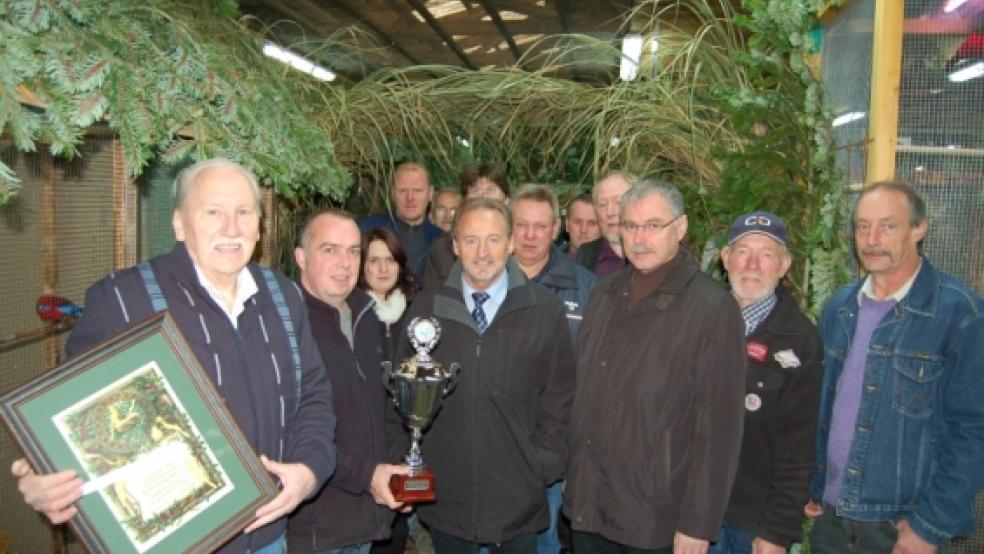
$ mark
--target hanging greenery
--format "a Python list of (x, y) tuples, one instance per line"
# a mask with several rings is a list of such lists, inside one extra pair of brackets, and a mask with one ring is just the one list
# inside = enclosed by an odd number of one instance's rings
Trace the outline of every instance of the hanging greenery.
[[(220, 155), (242, 162), (287, 197), (300, 193), (343, 197), (351, 178), (335, 161), (331, 139), (313, 120), (322, 107), (319, 83), (261, 55), (259, 37), (237, 20), (238, 8), (233, 0), (209, 2), (162, 0), (147, 2), (120, 0), (10, 0), (0, 3), (0, 132), (8, 133), (18, 150), (35, 151), (40, 142), (55, 156), (73, 157), (88, 125), (105, 118), (118, 134), (130, 174), (139, 174), (150, 158), (159, 152), (167, 162), (189, 154), (198, 159)], [(18, 191), (18, 180), (8, 167), (0, 162), (0, 205)], [(32, 108), (21, 101), (26, 93), (36, 97), (41, 109)]]
[[(793, 235), (794, 273), (788, 281), (797, 294), (814, 312), (845, 277), (849, 250), (840, 233), (847, 212), (831, 153), (832, 135), (820, 85), (804, 61), (812, 46), (809, 33), (822, 0), (744, 0), (738, 13), (728, 0), (646, 0), (626, 16), (626, 24), (659, 44), (640, 60), (638, 80), (601, 83), (565, 79), (586, 58), (615, 76), (621, 55), (617, 44), (577, 35), (551, 38), (533, 46), (513, 68), (472, 71), (438, 65), (381, 70), (354, 84), (323, 84), (267, 59), (259, 51), (260, 37), (239, 20), (235, 1), (11, 0), (0, 4), (0, 129), (23, 151), (45, 144), (54, 155), (73, 156), (87, 126), (103, 118), (118, 132), (130, 173), (138, 174), (153, 155), (172, 161), (189, 154), (197, 158), (223, 155), (248, 165), (289, 200), (296, 219), (320, 204), (346, 202), (365, 211), (387, 208), (385, 186), (395, 163), (409, 158), (425, 162), (440, 184), (449, 185), (463, 162), (475, 159), (507, 163), (513, 181), (548, 182), (566, 198), (591, 185), (601, 173), (616, 168), (667, 179), (682, 187), (691, 215), (689, 244), (711, 270), (729, 221), (746, 210), (767, 209), (786, 217)], [(17, 177), (0, 162), (0, 204), (16, 193)], [(22, 104), (24, 91), (34, 93), (41, 110)], [(351, 196), (349, 171), (358, 177)]]
[(840, 233), (847, 213), (831, 150), (832, 136), (820, 84), (805, 62), (813, 47), (810, 35), (820, 0), (745, 0), (739, 13), (725, 0), (648, 0), (625, 17), (648, 40), (658, 40), (658, 50), (640, 60), (639, 79), (605, 84), (575, 81), (557, 76), (575, 59), (593, 59), (616, 75), (620, 58), (618, 45), (581, 36), (550, 39), (550, 45), (534, 45), (514, 67), (479, 71), (434, 66), (386, 69), (350, 87), (331, 87), (325, 103), (338, 108), (323, 111), (321, 122), (329, 136), (348, 138), (338, 149), (338, 158), (365, 177), (356, 197), (360, 209), (388, 209), (385, 185), (395, 162), (405, 159), (424, 160), (434, 172), (452, 176), (462, 162), (462, 143), (475, 158), (507, 163), (514, 181), (549, 181), (565, 196), (590, 185), (599, 175), (612, 168), (665, 178), (681, 186), (691, 214), (688, 240), (708, 270), (715, 271), (718, 250), (732, 219), (755, 208), (777, 212), (790, 223), (795, 269), (787, 282), (813, 314), (846, 277), (849, 248)]

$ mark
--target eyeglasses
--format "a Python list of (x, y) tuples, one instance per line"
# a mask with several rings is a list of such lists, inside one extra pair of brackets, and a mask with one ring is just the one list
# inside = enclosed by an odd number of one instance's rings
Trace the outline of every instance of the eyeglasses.
[(640, 224), (630, 221), (620, 221), (620, 227), (623, 232), (630, 234), (641, 228), (646, 234), (654, 234), (669, 226), (679, 219), (684, 214), (680, 214), (669, 221), (665, 223), (654, 221), (650, 221)]

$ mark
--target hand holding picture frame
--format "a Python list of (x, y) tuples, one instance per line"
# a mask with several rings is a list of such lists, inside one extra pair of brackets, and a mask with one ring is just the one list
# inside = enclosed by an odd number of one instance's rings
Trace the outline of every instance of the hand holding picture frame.
[(276, 496), (277, 489), (240, 431), (172, 319), (164, 311), (0, 398), (0, 413), (37, 473), (51, 473), (73, 468), (83, 481), (83, 497), (77, 503), (79, 512), (69, 523), (91, 552), (140, 553), (208, 552), (216, 549), (253, 520), (256, 509)]

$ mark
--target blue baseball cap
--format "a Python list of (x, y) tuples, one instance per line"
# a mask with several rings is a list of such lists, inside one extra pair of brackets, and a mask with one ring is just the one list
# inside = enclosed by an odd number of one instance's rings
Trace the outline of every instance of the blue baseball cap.
[(774, 214), (764, 211), (757, 211), (739, 216), (731, 225), (728, 236), (728, 244), (730, 245), (748, 234), (757, 233), (768, 236), (787, 247), (788, 237), (786, 227), (782, 219)]

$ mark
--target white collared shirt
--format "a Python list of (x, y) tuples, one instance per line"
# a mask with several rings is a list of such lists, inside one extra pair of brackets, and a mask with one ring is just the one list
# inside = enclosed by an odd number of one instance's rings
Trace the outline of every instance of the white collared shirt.
[[(486, 316), (486, 321), (491, 325), (498, 310), (504, 301), (508, 291), (508, 271), (504, 269), (500, 276), (484, 290), (491, 297), (483, 303), (482, 309)], [(467, 283), (462, 274), (463, 296), (468, 312), (471, 313), (475, 307), (475, 303), (471, 293), (479, 292)]]
[(226, 306), (222, 296), (214, 285), (208, 280), (196, 264), (194, 267), (200, 283), (216, 304), (220, 307), (230, 320), (233, 326), (238, 329), (238, 316), (244, 311), (246, 302), (259, 291), (256, 283), (248, 268), (244, 267), (237, 277), (236, 294), (231, 310)]
[(861, 296), (862, 294), (872, 299), (880, 301), (893, 300), (900, 302), (908, 293), (911, 289), (921, 269), (922, 261), (920, 257), (920, 263), (913, 275), (896, 291), (887, 297), (882, 299), (877, 298), (874, 293), (873, 286), (873, 282), (870, 274), (867, 275), (858, 294), (857, 303), (861, 305)]

